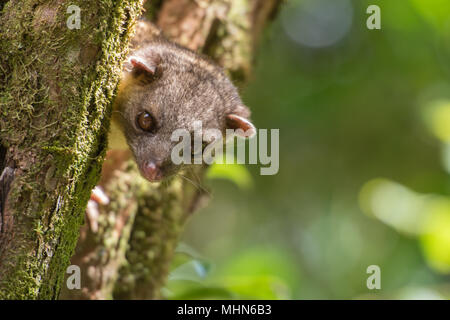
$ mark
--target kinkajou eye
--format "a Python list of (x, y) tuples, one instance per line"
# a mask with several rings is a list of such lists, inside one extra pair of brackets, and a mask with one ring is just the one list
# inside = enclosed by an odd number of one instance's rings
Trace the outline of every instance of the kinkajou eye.
[(155, 122), (153, 117), (152, 116), (149, 112), (144, 111), (138, 115), (136, 120), (138, 127), (144, 131), (149, 132), (153, 132), (156, 126), (155, 127)]

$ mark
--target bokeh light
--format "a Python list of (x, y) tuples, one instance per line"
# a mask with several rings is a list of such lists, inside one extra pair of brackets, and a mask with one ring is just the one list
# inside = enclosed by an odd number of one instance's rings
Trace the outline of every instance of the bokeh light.
[(330, 46), (340, 41), (349, 31), (352, 24), (353, 14), (353, 8), (350, 0), (306, 0), (294, 5), (288, 10), (284, 11), (281, 18), (284, 30), (291, 39), (296, 42), (307, 47), (318, 48)]

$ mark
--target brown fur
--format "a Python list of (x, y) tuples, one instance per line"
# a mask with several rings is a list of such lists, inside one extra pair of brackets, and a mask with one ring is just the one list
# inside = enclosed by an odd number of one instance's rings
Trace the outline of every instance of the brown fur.
[[(174, 166), (170, 160), (171, 150), (176, 143), (171, 141), (172, 132), (176, 129), (182, 128), (192, 131), (194, 121), (202, 120), (203, 129), (215, 128), (224, 132), (227, 127), (226, 116), (232, 113), (248, 119), (250, 112), (243, 104), (235, 87), (219, 67), (209, 59), (169, 41), (163, 37), (158, 29), (150, 23), (141, 21), (138, 25), (136, 35), (132, 42), (132, 51), (129, 58), (133, 57), (155, 67), (156, 71), (152, 74), (134, 66), (130, 63), (130, 59), (124, 64), (124, 72), (114, 110), (114, 118), (120, 125), (138, 165), (141, 169), (145, 162), (150, 160), (162, 163), (161, 169), (165, 176), (175, 173), (178, 168)], [(145, 132), (136, 125), (136, 117), (143, 111), (149, 112), (155, 119), (158, 129), (153, 133)]]

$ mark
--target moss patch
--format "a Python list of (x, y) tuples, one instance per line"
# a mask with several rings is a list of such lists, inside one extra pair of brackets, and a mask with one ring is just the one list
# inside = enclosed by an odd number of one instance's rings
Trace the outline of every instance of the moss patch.
[[(52, 299), (57, 298), (65, 271), (75, 247), (90, 191), (97, 182), (105, 152), (111, 105), (120, 75), (122, 61), (126, 55), (132, 27), (140, 12), (142, 0), (98, 1), (47, 1), (30, 0), (22, 1), (20, 6), (7, 2), (0, 16), (0, 142), (7, 148), (7, 159), (16, 163), (16, 177), (8, 199), (8, 210), (14, 219), (12, 229), (6, 231), (14, 234), (13, 241), (7, 245), (0, 262), (0, 299)], [(78, 5), (81, 9), (81, 29), (68, 30), (66, 21), (70, 14), (66, 13), (68, 5)]]

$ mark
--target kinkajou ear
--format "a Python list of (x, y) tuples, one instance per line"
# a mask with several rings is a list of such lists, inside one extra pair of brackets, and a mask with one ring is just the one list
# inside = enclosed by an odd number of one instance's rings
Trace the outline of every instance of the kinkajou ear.
[(146, 52), (142, 53), (138, 52), (138, 53), (129, 57), (127, 66), (128, 71), (133, 72), (131, 71), (139, 72), (139, 71), (147, 73), (151, 75), (155, 75), (161, 60), (159, 54), (151, 52)]
[(247, 119), (243, 117), (236, 114), (228, 114), (226, 117), (226, 125), (227, 129), (231, 129), (235, 130), (237, 136), (239, 136), (245, 138), (249, 138), (253, 137), (256, 133), (256, 129), (254, 125)]

